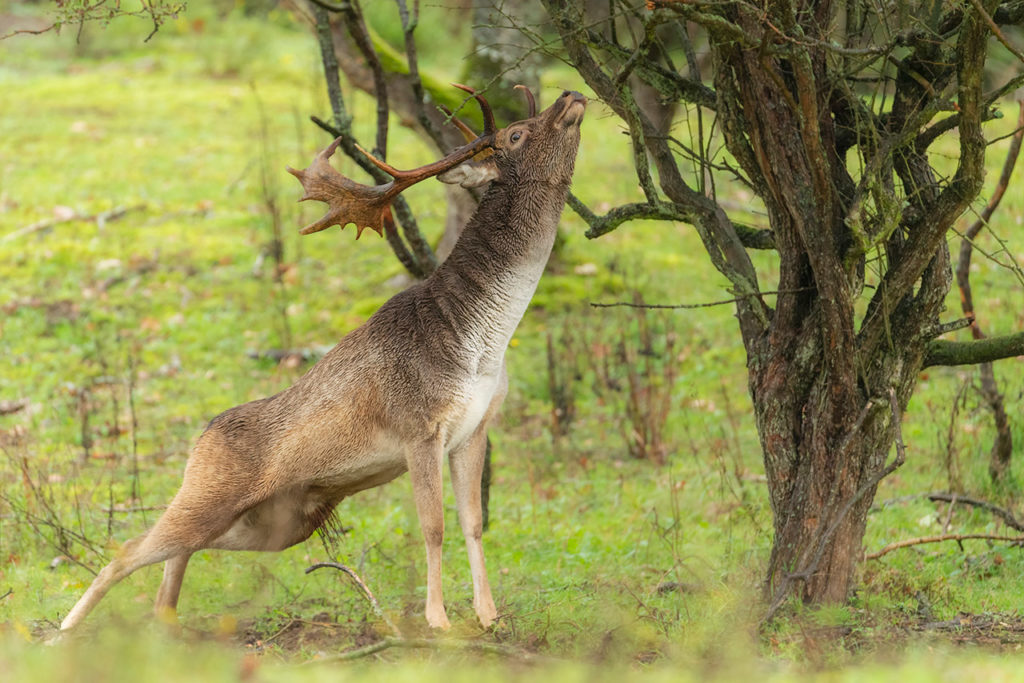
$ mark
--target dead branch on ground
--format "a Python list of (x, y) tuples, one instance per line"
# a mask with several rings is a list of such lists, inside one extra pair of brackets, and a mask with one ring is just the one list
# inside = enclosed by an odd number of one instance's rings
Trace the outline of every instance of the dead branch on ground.
[(952, 504), (963, 504), (983, 509), (988, 511), (999, 517), (1011, 528), (1018, 531), (1024, 532), (1024, 524), (1017, 520), (1011, 511), (1000, 507), (986, 501), (964, 496), (954, 493), (948, 493), (936, 492), (934, 493), (925, 494), (928, 499), (937, 502), (949, 502)]
[(1008, 536), (992, 534), (942, 534), (908, 539), (888, 544), (880, 550), (866, 555), (865, 560), (875, 560), (895, 550), (908, 547), (924, 544), (941, 542), (953, 540), (959, 543), (965, 540), (978, 539), (982, 540), (1001, 541), (1011, 543), (1024, 543), (1024, 536)]
[(50, 219), (42, 220), (28, 225), (0, 237), (0, 243), (6, 243), (27, 235), (50, 229), (58, 225), (76, 221), (85, 222), (95, 222), (99, 228), (103, 228), (105, 224), (122, 218), (130, 212), (146, 209), (145, 203), (129, 206), (121, 206), (105, 211), (89, 214), (76, 211)]
[(320, 568), (328, 567), (342, 571), (351, 578), (371, 607), (375, 615), (387, 625), (394, 635), (363, 647), (338, 654), (306, 662), (302, 665), (318, 664), (353, 660), (367, 657), (391, 648), (414, 649), (427, 649), (437, 651), (467, 652), (497, 655), (525, 662), (556, 661), (552, 658), (534, 654), (512, 646), (478, 640), (406, 638), (394, 623), (386, 615), (370, 589), (357, 573), (346, 565), (335, 562), (321, 562), (308, 567), (304, 573), (308, 574)]

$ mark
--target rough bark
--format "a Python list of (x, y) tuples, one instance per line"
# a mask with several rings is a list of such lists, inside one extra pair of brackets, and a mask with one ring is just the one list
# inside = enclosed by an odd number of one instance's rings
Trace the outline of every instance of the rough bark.
[[(647, 201), (619, 212), (641, 220), (669, 216), (692, 223), (714, 264), (733, 286), (776, 531), (764, 587), (773, 607), (794, 591), (806, 602), (840, 602), (848, 595), (861, 555), (866, 516), (879, 481), (904, 461), (898, 423), (925, 364), (949, 361), (948, 352), (1005, 357), (1014, 353), (1015, 336), (987, 348), (954, 346), (933, 340), (952, 280), (946, 233), (980, 190), (986, 142), (980, 131), (991, 101), (981, 84), (989, 25), (975, 5), (935, 6), (912, 21), (894, 8), (853, 2), (701, 3), (653, 0), (639, 17), (643, 29), (630, 39), (596, 27), (582, 15), (581, 5), (567, 0), (543, 0), (569, 59), (593, 91), (626, 123), (632, 138), (637, 176)], [(714, 186), (704, 183), (712, 172), (728, 173), (754, 190), (765, 203), (771, 226), (770, 245), (778, 252), (778, 299), (772, 308), (759, 295), (758, 275), (746, 253), (750, 241), (714, 199)], [(689, 105), (691, 111), (709, 110), (739, 168), (717, 162), (704, 150), (674, 148), (638, 104), (629, 80), (633, 76)], [(700, 69), (690, 69), (687, 78), (644, 43), (669, 25), (703, 28), (713, 57), (713, 90), (703, 83)], [(932, 140), (956, 128), (960, 146), (957, 170), (948, 179), (932, 171), (927, 151)], [(602, 218), (575, 201), (573, 205), (597, 236), (619, 225), (615, 208)], [(864, 98), (864, 77), (878, 74), (889, 83), (890, 97)], [(984, 4), (986, 15), (1009, 16), (1008, 8), (992, 0)], [(957, 113), (928, 126), (954, 100)], [(866, 298), (866, 312), (858, 318), (856, 304)]]

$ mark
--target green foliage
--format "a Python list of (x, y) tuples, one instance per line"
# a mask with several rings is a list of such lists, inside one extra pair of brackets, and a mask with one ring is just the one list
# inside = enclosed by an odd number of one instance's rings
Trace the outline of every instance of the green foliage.
[[(280, 554), (203, 552), (192, 560), (181, 604), (184, 635), (169, 639), (148, 617), (160, 572), (143, 569), (115, 588), (86, 624), (86, 638), (47, 649), (37, 646), (122, 541), (145, 530), (175, 491), (190, 444), (208, 419), (233, 405), (281, 390), (309, 366), (251, 358), (248, 353), (280, 349), (284, 310), (295, 348), (318, 351), (354, 328), (399, 287), (400, 268), (383, 241), (334, 231), (300, 239), (297, 232), (321, 207), (293, 204), (299, 188), (282, 167), (303, 165), (328, 141), (305, 118), (327, 112), (314, 42), (277, 9), (262, 17), (197, 5), (143, 45), (137, 28), (114, 21), (105, 32), (0, 41), (0, 295), (0, 401), (26, 400), (26, 408), (0, 418), (0, 596), (0, 659), (0, 669), (13, 680), (236, 679), (254, 666), (274, 681), (322, 676), (320, 669), (290, 666), (379, 636), (371, 610), (339, 576), (301, 570), (332, 553), (359, 570), (392, 618), (416, 634), (424, 597), (422, 544), (406, 478), (342, 502), (338, 513), (349, 534), (327, 550), (317, 538)], [(512, 387), (496, 442), (491, 525), (485, 542), (500, 615), (495, 640), (572, 660), (542, 672), (563, 680), (616, 680), (641, 673), (650, 678), (803, 680), (807, 671), (844, 664), (835, 681), (889, 676), (916, 681), (960, 671), (966, 681), (1007, 671), (1004, 660), (972, 652), (911, 652), (896, 665), (871, 662), (890, 640), (908, 640), (906, 623), (927, 606), (929, 620), (949, 620), (961, 612), (1017, 615), (1024, 562), (1018, 547), (975, 540), (901, 550), (864, 565), (861, 590), (851, 604), (806, 615), (797, 608), (759, 635), (758, 583), (770, 547), (771, 519), (734, 321), (729, 305), (663, 314), (658, 332), (676, 334), (664, 467), (630, 458), (619, 399), (595, 390), (588, 370), (574, 384), (575, 418), (564, 437), (553, 438), (546, 348), (566, 328), (631, 333), (637, 324), (587, 303), (629, 300), (636, 290), (650, 303), (699, 303), (730, 298), (688, 225), (629, 224), (593, 243), (582, 238), (585, 227), (569, 210), (564, 216), (565, 245), (508, 352)], [(899, 539), (942, 532), (948, 506), (900, 497), (949, 487), (948, 462), (957, 462), (965, 490), (1018, 510), (1014, 490), (990, 491), (985, 472), (990, 426), (971, 391), (951, 431), (950, 403), (970, 371), (930, 369), (903, 425), (909, 463), (881, 486), (866, 540), (868, 551)], [(637, 199), (626, 141), (596, 102), (586, 120), (574, 191), (599, 211)], [(467, 656), (388, 652), (386, 665), (329, 666), (331, 675), (420, 680), (519, 676), (496, 662), (466, 664)], [(994, 334), (1024, 327), (1019, 285), (990, 261), (978, 260), (990, 288), (975, 292), (979, 310)], [(445, 589), (456, 634), (476, 638), (466, 557), (456, 531), (445, 544)], [(443, 223), (443, 191), (435, 184), (409, 193), (415, 210), (436, 239)], [(429, 149), (396, 125), (391, 159), (400, 166), (425, 163)], [(948, 522), (957, 531), (1006, 532), (987, 512), (957, 506)], [(276, 202), (286, 225), (280, 287), (274, 283), (268, 198)], [(1021, 363), (999, 365), (1012, 416), (1023, 415)], [(1024, 213), (1021, 196), (1008, 196), (993, 228), (1005, 237)], [(360, 136), (373, 130), (374, 103), (352, 92), (349, 96)], [(545, 75), (547, 88), (580, 87), (566, 70)], [(301, 625), (322, 620), (333, 624), (319, 640)], [(425, 15), (421, 36), (445, 28)], [(360, 177), (351, 162), (337, 160), (342, 171)], [(273, 180), (265, 192), (259, 174), (264, 166)], [(458, 529), (449, 498), (449, 530)]]

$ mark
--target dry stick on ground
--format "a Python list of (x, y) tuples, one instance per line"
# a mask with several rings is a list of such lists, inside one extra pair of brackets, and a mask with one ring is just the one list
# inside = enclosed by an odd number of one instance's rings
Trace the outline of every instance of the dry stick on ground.
[(467, 653), (493, 654), (527, 663), (550, 662), (562, 661), (555, 658), (537, 655), (512, 647), (496, 643), (466, 640), (405, 639), (403, 638), (387, 638), (367, 646), (343, 653), (306, 662), (304, 665), (347, 661), (364, 658), (391, 648), (426, 649), (437, 651), (451, 651)]
[(904, 540), (888, 544), (879, 551), (865, 555), (865, 560), (875, 560), (897, 549), (924, 544), (941, 542), (953, 540), (960, 542), (964, 540), (979, 539), (1017, 543), (1024, 543), (1024, 536), (1008, 536), (992, 534), (944, 534), (940, 535), (921, 537)]
[[(1013, 136), (995, 191), (979, 217), (964, 234), (960, 249), (956, 271), (956, 278), (961, 298), (961, 304), (965, 315), (973, 319), (970, 329), (974, 340), (984, 339), (985, 335), (977, 322), (969, 279), (974, 240), (989, 220), (999, 205), (1006, 191), (1019, 154), (1024, 133), (1024, 100), (1019, 105), (1017, 128)], [(991, 478), (995, 481), (1001, 481), (1008, 471), (1012, 454), (1012, 435), (1003, 397), (997, 385), (992, 361), (979, 364), (982, 398), (992, 411), (997, 433), (991, 451), (989, 469)]]
[(383, 611), (372, 592), (366, 584), (355, 571), (343, 564), (334, 562), (321, 562), (313, 565), (306, 569), (305, 573), (308, 574), (318, 569), (328, 567), (336, 569), (343, 572), (349, 576), (356, 584), (370, 605), (375, 615), (385, 623), (396, 637), (402, 639), (402, 633)]
[(934, 493), (925, 494), (929, 500), (937, 502), (947, 502), (967, 505), (984, 509), (994, 514), (1002, 519), (1006, 525), (1015, 530), (1024, 532), (1024, 524), (1017, 520), (1013, 514), (1008, 510), (985, 501), (964, 496), (954, 493), (942, 493), (938, 492)]
[(418, 649), (427, 649), (439, 651), (475, 652), (483, 654), (493, 654), (525, 662), (558, 661), (554, 658), (536, 655), (511, 646), (494, 643), (471, 640), (453, 639), (438, 640), (432, 639), (413, 639), (405, 638), (399, 629), (385, 614), (370, 589), (354, 570), (340, 563), (332, 562), (321, 562), (313, 565), (306, 569), (306, 574), (325, 567), (333, 568), (343, 572), (354, 581), (378, 618), (382, 620), (395, 635), (381, 640), (370, 645), (339, 654), (305, 662), (304, 665), (344, 661), (363, 658), (391, 648)]
[(0, 400), (0, 416), (11, 414), (21, 411), (29, 405), (28, 399), (19, 399), (17, 400)]
[(85, 214), (75, 211), (65, 216), (52, 219), (42, 220), (31, 224), (0, 237), (0, 243), (6, 243), (26, 235), (49, 229), (58, 225), (75, 221), (90, 222), (95, 222), (101, 227), (107, 223), (120, 219), (130, 212), (146, 209), (145, 203), (131, 206), (122, 206), (93, 214)]

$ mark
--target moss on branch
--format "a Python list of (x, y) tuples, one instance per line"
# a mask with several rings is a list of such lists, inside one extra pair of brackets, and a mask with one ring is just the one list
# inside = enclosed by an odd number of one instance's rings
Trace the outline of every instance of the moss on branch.
[(923, 367), (979, 364), (1024, 355), (1024, 331), (1015, 334), (978, 340), (961, 342), (942, 340), (935, 340), (929, 343)]

